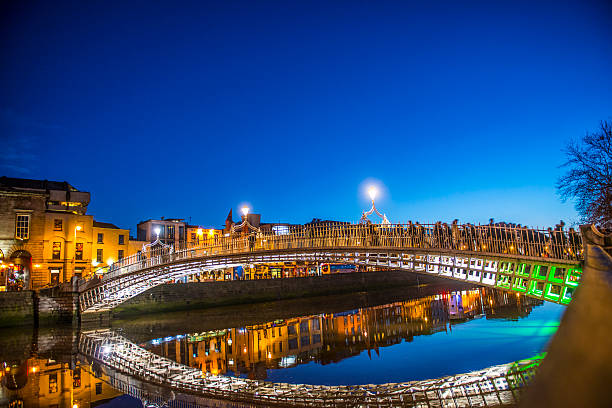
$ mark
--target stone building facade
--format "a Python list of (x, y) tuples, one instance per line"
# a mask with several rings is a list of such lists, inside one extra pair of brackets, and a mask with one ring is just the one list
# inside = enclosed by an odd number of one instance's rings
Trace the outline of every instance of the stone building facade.
[(112, 224), (95, 221), (93, 216), (86, 213), (90, 198), (90, 193), (79, 190), (66, 182), (0, 177), (0, 290), (36, 289), (68, 281), (74, 276), (86, 277), (97, 271), (102, 272), (111, 263), (130, 255), (129, 230), (119, 228)]

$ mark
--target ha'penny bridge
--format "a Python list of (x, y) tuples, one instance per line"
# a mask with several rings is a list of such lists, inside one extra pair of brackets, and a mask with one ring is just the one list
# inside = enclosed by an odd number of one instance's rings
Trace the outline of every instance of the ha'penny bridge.
[[(153, 406), (163, 407), (229, 406), (406, 407), (446, 407), (515, 405), (525, 396), (523, 388), (535, 379), (535, 390), (550, 400), (569, 397), (559, 383), (573, 384), (595, 380), (583, 372), (561, 374), (569, 354), (586, 360), (606, 346), (599, 327), (603, 315), (610, 311), (609, 287), (602, 283), (612, 268), (612, 260), (605, 252), (612, 240), (591, 227), (583, 227), (580, 235), (571, 231), (465, 225), (371, 224), (362, 223), (326, 226), (298, 226), (279, 234), (248, 228), (232, 229), (232, 233), (196, 246), (178, 249), (153, 245), (137, 256), (123, 260), (95, 286), (80, 293), (79, 304), (82, 315), (109, 310), (152, 287), (189, 274), (239, 265), (288, 261), (337, 262), (430, 275), (502, 290), (568, 306), (577, 294), (568, 311), (572, 322), (562, 324), (550, 347), (549, 356), (543, 360), (542, 356), (487, 368), (478, 371), (430, 380), (383, 384), (334, 386), (276, 383), (206, 373), (149, 352), (111, 329), (82, 331), (79, 341), (79, 353), (89, 362), (98, 364), (108, 377), (112, 386)], [(593, 346), (587, 350), (571, 335), (577, 332), (593, 333)], [(528, 391), (526, 398), (529, 406), (540, 406)], [(603, 360), (588, 364), (606, 365), (610, 360), (604, 349)], [(603, 309), (597, 312), (589, 303), (592, 297)], [(542, 370), (546, 371), (546, 376), (536, 376)], [(540, 387), (546, 380), (553, 385)]]
[(205, 241), (199, 245), (178, 249), (165, 245), (151, 245), (144, 251), (114, 264), (99, 282), (86, 282), (79, 297), (79, 307), (82, 314), (109, 311), (125, 301), (156, 286), (185, 276), (228, 267), (279, 262), (300, 262), (353, 264), (374, 269), (391, 269), (439, 277), (518, 293), (548, 301), (568, 305), (581, 279), (583, 247), (580, 233), (571, 231), (465, 225), (373, 224), (360, 223), (323, 226), (295, 226), (281, 234), (253, 229), (246, 225), (230, 234)]

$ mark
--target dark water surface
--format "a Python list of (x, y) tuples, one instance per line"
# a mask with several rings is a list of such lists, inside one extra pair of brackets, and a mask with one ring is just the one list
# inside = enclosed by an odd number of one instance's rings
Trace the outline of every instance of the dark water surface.
[[(222, 374), (278, 382), (337, 385), (396, 382), (434, 378), (466, 372), (530, 357), (542, 352), (557, 329), (565, 307), (490, 289), (476, 289), (459, 286), (364, 293), (220, 308), (169, 314), (112, 322), (112, 328), (130, 340), (151, 352), (210, 374)], [(75, 329), (58, 327), (36, 330), (25, 328), (0, 331), (0, 351), (1, 377), (0, 406), (81, 407), (92, 406), (143, 407), (141, 402), (116, 390), (110, 386), (102, 370), (78, 354), (79, 333)]]

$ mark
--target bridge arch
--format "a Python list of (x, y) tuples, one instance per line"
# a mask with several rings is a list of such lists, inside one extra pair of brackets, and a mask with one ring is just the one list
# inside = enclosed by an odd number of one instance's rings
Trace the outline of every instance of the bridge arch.
[(556, 237), (541, 231), (513, 228), (454, 226), (455, 232), (446, 231), (438, 225), (423, 227), (411, 225), (350, 224), (337, 226), (295, 228), (288, 234), (279, 235), (259, 233), (254, 242), (252, 236), (225, 237), (212, 245), (195, 246), (176, 251), (172, 248), (154, 250), (142, 257), (123, 260), (97, 286), (84, 291), (80, 298), (81, 312), (89, 312), (109, 310), (124, 301), (168, 280), (199, 271), (245, 264), (294, 261), (337, 262), (427, 274), (512, 291), (556, 303), (567, 304), (580, 280), (581, 272), (579, 257), (581, 248), (568, 246), (569, 240)]

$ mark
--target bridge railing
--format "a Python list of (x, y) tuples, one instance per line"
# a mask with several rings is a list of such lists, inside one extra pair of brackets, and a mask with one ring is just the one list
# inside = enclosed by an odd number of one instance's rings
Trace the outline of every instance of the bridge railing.
[(582, 260), (583, 248), (580, 233), (573, 231), (528, 229), (497, 226), (452, 225), (438, 224), (351, 224), (316, 226), (292, 226), (288, 233), (279, 234), (271, 231), (253, 233), (245, 231), (225, 236), (216, 236), (194, 245), (189, 245), (176, 249), (159, 246), (123, 259), (112, 265), (102, 280), (108, 280), (144, 269), (177, 261), (209, 256), (246, 253), (256, 251), (271, 251), (296, 249), (384, 248), (411, 248), (453, 250), (567, 260)]

